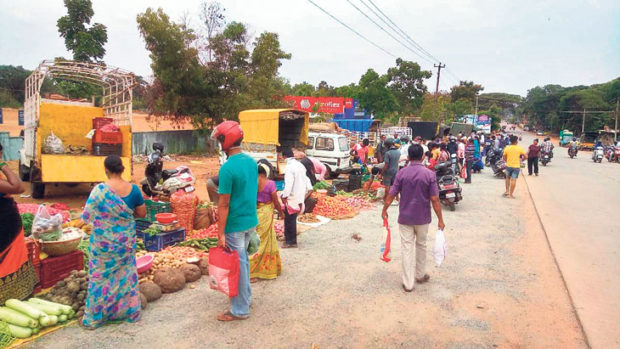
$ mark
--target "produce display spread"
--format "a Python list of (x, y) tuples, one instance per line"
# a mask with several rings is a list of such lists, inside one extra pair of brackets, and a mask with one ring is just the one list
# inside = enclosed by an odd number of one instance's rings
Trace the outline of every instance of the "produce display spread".
[[(186, 284), (197, 280), (208, 273), (208, 250), (217, 246), (218, 238), (217, 210), (211, 203), (198, 203), (195, 194), (179, 193), (173, 200), (173, 210), (179, 218), (179, 225), (187, 228), (186, 240), (156, 252), (149, 252), (145, 250), (144, 242), (138, 238), (136, 244), (136, 259), (145, 255), (153, 255), (152, 266), (145, 272), (139, 274), (140, 294), (143, 308), (149, 302), (159, 299), (163, 293), (175, 292), (184, 288)], [(58, 283), (52, 288), (25, 302), (15, 300), (7, 301), (6, 306), (0, 308), (0, 326), (7, 324), (11, 335), (16, 338), (27, 338), (37, 333), (42, 328), (55, 325), (83, 315), (88, 282), (89, 243), (87, 238), (93, 228), (79, 219), (69, 220), (68, 207), (56, 206), (59, 208), (47, 207), (48, 213), (62, 218), (63, 223), (59, 230), (58, 240), (66, 240), (80, 236), (84, 237), (77, 248), (84, 253), (84, 271), (72, 271), (68, 277)], [(330, 182), (318, 182), (314, 190), (321, 190), (322, 194), (316, 196), (318, 202), (312, 213), (299, 215), (299, 221), (306, 223), (317, 223), (321, 221), (314, 215), (319, 215), (333, 219), (344, 219), (354, 217), (360, 210), (368, 208), (376, 198), (360, 191), (353, 193), (338, 192), (336, 196), (331, 197), (323, 194), (331, 186)], [(40, 205), (32, 204), (21, 204), (20, 209), (26, 237), (31, 233), (36, 222), (35, 216)], [(284, 227), (282, 221), (274, 221), (274, 229), (279, 240), (283, 239)], [(149, 235), (156, 235), (163, 232), (155, 224), (143, 231)], [(46, 258), (45, 254), (41, 252), (41, 257)]]

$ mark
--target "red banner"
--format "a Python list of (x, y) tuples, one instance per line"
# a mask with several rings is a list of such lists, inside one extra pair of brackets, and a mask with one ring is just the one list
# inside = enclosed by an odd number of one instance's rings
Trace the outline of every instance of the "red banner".
[[(298, 96), (285, 96), (283, 100), (290, 102), (292, 108), (303, 110), (307, 112), (317, 112), (333, 114), (344, 112), (345, 99), (342, 97), (320, 97)], [(315, 110), (315, 106), (318, 102), (319, 105), (318, 110)]]
[(351, 98), (345, 98), (344, 101), (344, 107), (345, 109), (349, 109), (353, 108), (353, 99)]

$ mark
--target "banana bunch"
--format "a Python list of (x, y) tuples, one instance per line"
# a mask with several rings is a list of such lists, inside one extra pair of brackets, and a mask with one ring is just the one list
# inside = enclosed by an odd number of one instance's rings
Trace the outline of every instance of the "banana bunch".
[(92, 230), (92, 226), (85, 223), (83, 220), (79, 219), (75, 219), (65, 223), (61, 226), (64, 228), (70, 228), (70, 227), (82, 229), (86, 234), (90, 235), (90, 234)]

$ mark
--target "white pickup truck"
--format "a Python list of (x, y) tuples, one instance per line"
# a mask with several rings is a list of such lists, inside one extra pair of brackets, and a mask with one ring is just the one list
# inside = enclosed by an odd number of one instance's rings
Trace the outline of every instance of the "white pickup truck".
[(328, 175), (333, 178), (340, 174), (349, 173), (352, 169), (348, 139), (343, 135), (335, 133), (308, 132), (308, 145), (306, 153), (308, 156), (313, 157), (325, 164), (328, 169)]

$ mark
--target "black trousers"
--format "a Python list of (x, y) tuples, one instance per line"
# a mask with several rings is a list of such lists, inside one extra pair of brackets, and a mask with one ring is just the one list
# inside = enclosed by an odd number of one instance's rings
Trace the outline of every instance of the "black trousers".
[(529, 156), (527, 160), (528, 168), (528, 174), (531, 175), (532, 173), (532, 169), (534, 169), (534, 173), (538, 175), (539, 169), (538, 165), (539, 159), (538, 157), (529, 158)]
[(471, 183), (471, 178), (472, 168), (474, 160), (466, 160), (466, 172), (467, 176), (466, 179), (466, 183)]
[(293, 214), (289, 214), (287, 208), (284, 211), (285, 218), (284, 216), (284, 231), (285, 239), (286, 243), (290, 245), (297, 243), (297, 221), (298, 213)]

